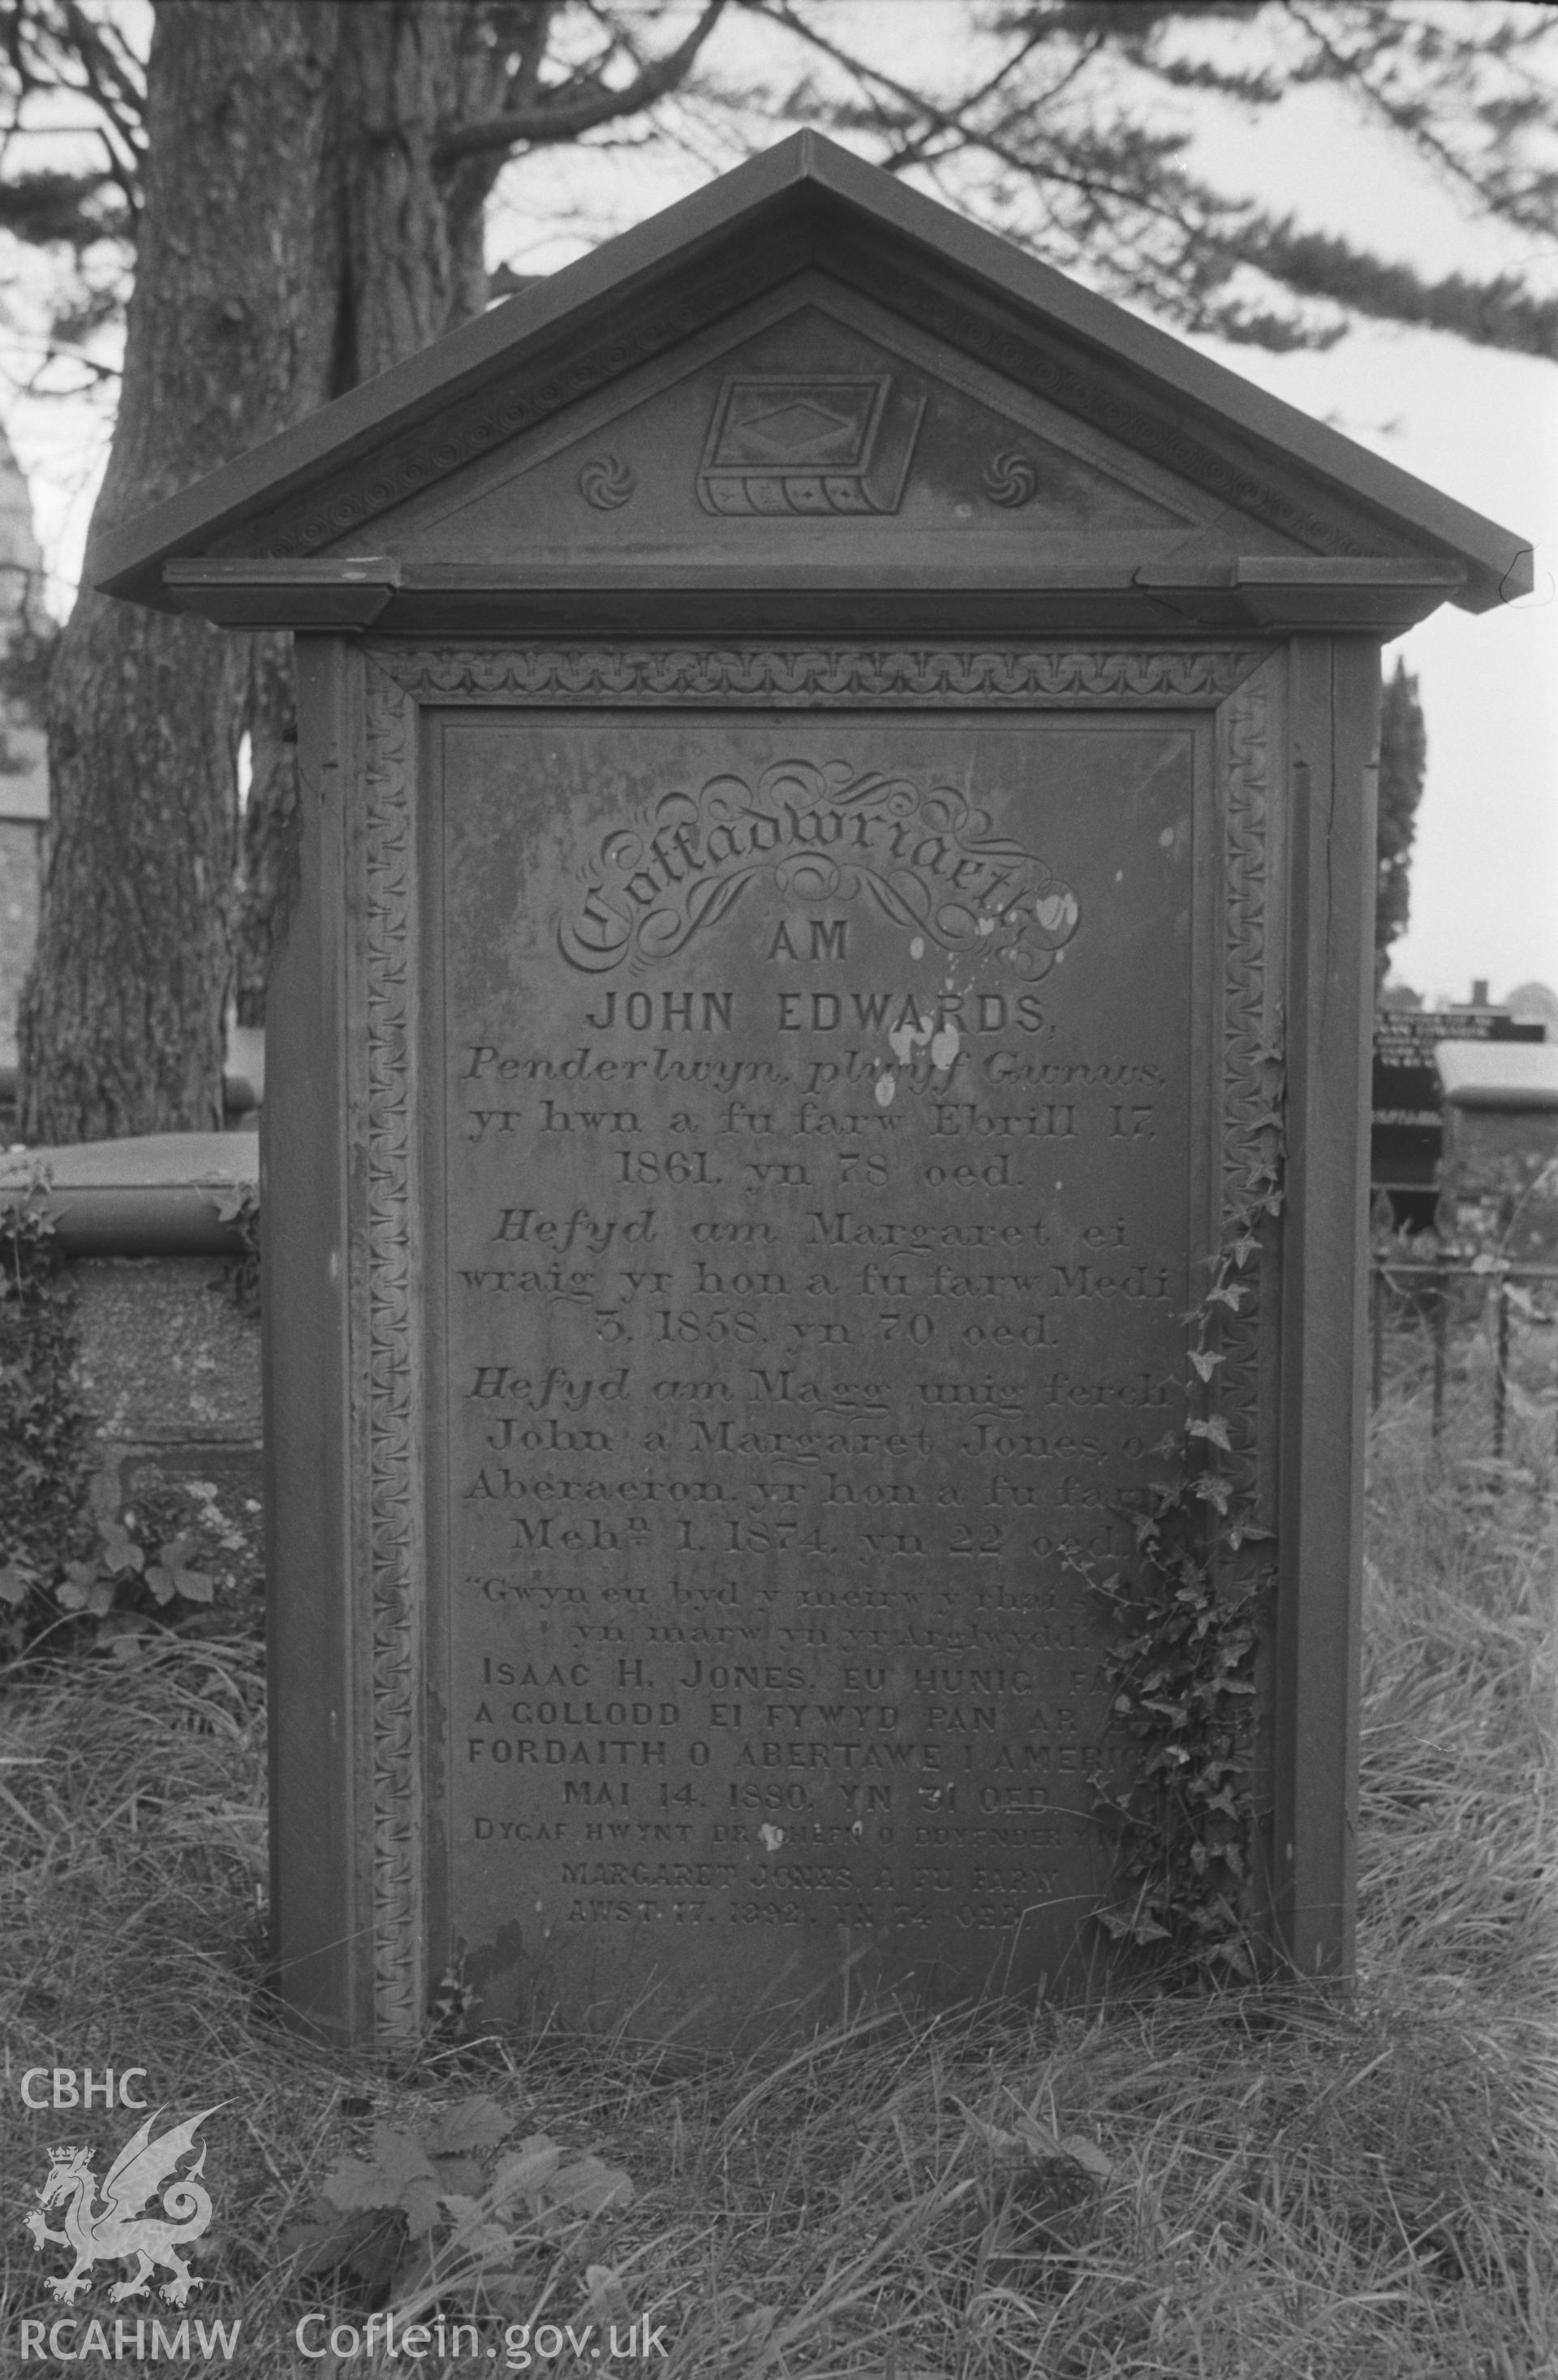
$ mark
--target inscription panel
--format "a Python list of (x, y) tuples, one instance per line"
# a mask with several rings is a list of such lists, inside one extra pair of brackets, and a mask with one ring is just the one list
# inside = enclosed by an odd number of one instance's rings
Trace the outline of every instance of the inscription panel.
[(448, 1916), (492, 2014), (555, 2004), (568, 2019), (730, 2029), (767, 2009), (835, 2007), (839, 1974), (954, 1997), (1061, 1973), (1106, 1878), (1087, 1778), (1119, 1772), (1084, 1571), (1129, 1557), (1131, 1508), (1177, 1410), (1205, 1111), (1191, 1033), (1203, 726), (1184, 717), (517, 713), (433, 714), (439, 800), (428, 868), (442, 978), (427, 1056), (443, 1087), (431, 1163), (442, 1208), (442, 1403), (432, 1452), (444, 1523), (443, 1678)]

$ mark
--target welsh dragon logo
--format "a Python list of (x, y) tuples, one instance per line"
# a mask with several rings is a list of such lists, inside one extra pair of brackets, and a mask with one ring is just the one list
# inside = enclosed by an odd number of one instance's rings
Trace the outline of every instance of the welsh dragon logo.
[[(138, 2258), (137, 2272), (108, 2290), (113, 2302), (148, 2294), (152, 2273), (160, 2265), (173, 2277), (159, 2292), (166, 2302), (182, 2307), (201, 2283), (177, 2251), (201, 2237), (212, 2221), (213, 2203), (199, 2179), (205, 2166), (206, 2143), (188, 2173), (176, 2175), (176, 2168), (194, 2144), (194, 2133), (215, 2107), (204, 2110), (152, 2140), (153, 2111), (122, 2148), (103, 2180), (101, 2204), (89, 2146), (59, 2146), (50, 2150), (50, 2171), (24, 2224), (39, 2251), (51, 2241), (72, 2250), (76, 2262), (67, 2275), (47, 2277), (46, 2286), (55, 2300), (70, 2304), (91, 2286), (91, 2267), (96, 2263)], [(140, 2212), (161, 2189), (165, 2221)], [(50, 2228), (42, 2211), (63, 2204), (63, 2228)]]

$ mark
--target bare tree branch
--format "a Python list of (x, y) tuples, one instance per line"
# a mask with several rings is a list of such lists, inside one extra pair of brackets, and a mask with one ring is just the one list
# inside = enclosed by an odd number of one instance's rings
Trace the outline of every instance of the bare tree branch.
[(682, 81), (724, 10), (726, 0), (709, 0), (689, 35), (676, 49), (648, 67), (620, 91), (593, 84), (589, 96), (571, 101), (543, 100), (539, 103), (517, 107), (481, 122), (451, 128), (437, 146), (437, 163), (444, 167), (477, 154), (524, 144), (534, 146), (570, 141), (601, 124), (646, 109)]
[[(1405, 102), (1388, 88), (1388, 79), (1379, 71), (1381, 59), (1389, 54), (1382, 40), (1344, 47), (1315, 8), (1300, 0), (1283, 0), (1284, 7), (1314, 45), (1328, 78), (1357, 93), (1397, 136), (1417, 149), (1430, 164), (1487, 212), (1527, 229), (1551, 236), (1554, 228), (1553, 176), (1534, 176), (1531, 188), (1524, 192), (1506, 187), (1506, 175), (1497, 172), (1479, 174), (1428, 121), (1422, 104)], [(1478, 62), (1480, 53), (1457, 42), (1455, 46), (1463, 73)], [(1546, 36), (1553, 30), (1552, 18), (1530, 28), (1532, 36)], [(1394, 30), (1394, 20), (1381, 18), (1377, 10), (1369, 11), (1375, 22)]]

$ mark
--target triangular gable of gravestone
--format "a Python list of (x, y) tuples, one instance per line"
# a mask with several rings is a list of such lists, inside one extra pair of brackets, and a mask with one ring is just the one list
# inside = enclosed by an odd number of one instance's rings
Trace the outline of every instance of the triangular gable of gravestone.
[(818, 137), (803, 133), (444, 339), (92, 547), (88, 568), (108, 591), (239, 625), (568, 627), (603, 616), (614, 589), (664, 589), (667, 622), (774, 614), (786, 591), (848, 599), (962, 588), (994, 617), (1032, 625), (1345, 626), (1392, 633), (1447, 599), (1480, 611), (1528, 589), (1531, 554), (1520, 540)]

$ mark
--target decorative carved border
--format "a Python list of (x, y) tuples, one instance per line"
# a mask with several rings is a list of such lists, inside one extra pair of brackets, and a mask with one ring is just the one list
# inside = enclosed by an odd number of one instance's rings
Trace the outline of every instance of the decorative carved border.
[[(1272, 649), (800, 648), (747, 651), (688, 646), (439, 648), (384, 644), (370, 647), (366, 674), (366, 792), (361, 857), (363, 1049), (355, 1061), (355, 1106), (367, 1108), (361, 1353), (357, 1365), (367, 1477), (364, 1563), (371, 1651), (369, 1791), (372, 1834), (370, 1890), (375, 2033), (382, 2041), (414, 2037), (425, 2018), (427, 1940), (421, 1843), (424, 1801), (421, 1716), (427, 1619), (421, 1465), (420, 1322), (417, 1286), (420, 1210), (412, 988), (416, 965), (414, 767), (417, 701), (640, 704), (651, 698), (736, 704), (784, 695), (820, 707), (875, 700), (1217, 709), (1221, 732), (1223, 891), (1221, 962), (1220, 1214), (1280, 1142), (1280, 1054), (1266, 977), (1271, 698), (1259, 668)], [(1258, 1477), (1261, 1447), (1260, 1301), (1254, 1297), (1225, 1329), (1219, 1402), (1248, 1476)]]
[(942, 705), (950, 699), (1038, 704), (1147, 703), (1200, 708), (1222, 702), (1263, 660), (1267, 648), (1201, 650), (1187, 647), (1011, 648), (975, 644), (915, 647), (773, 645), (749, 650), (692, 645), (464, 647), (385, 643), (369, 648), (373, 661), (422, 702), (451, 698), (605, 704), (679, 698), (730, 702), (789, 699), (820, 705), (879, 698)]
[[(1279, 1011), (1269, 1005), (1267, 976), (1267, 856), (1270, 791), (1270, 698), (1263, 674), (1244, 683), (1221, 710), (1220, 790), (1223, 825), (1223, 910), (1220, 1211), (1223, 1229), (1261, 1170), (1281, 1169), (1283, 1066)], [(1258, 1497), (1261, 1484), (1260, 1407), (1261, 1283), (1258, 1276), (1238, 1310), (1223, 1316), (1217, 1403), (1231, 1431), (1235, 1475), (1244, 1493)]]
[(484, 386), (407, 428), (326, 491), (315, 488), (244, 524), (220, 549), (282, 558), (316, 552), (513, 438), (692, 337), (811, 262), (831, 273), (846, 299), (852, 285), (882, 306), (1236, 508), (1272, 522), (1316, 552), (1360, 555), (1380, 551), (1380, 532), (1369, 529), (1357, 506), (1323, 504), (1323, 492), (1300, 467), (1284, 477), (1250, 439), (1234, 453), (1132, 394), (1126, 370), (1103, 370), (1053, 323), (1025, 323), (1013, 300), (980, 308), (953, 295), (936, 276), (911, 269), (901, 250), (844, 233), (825, 259), (816, 255), (808, 231), (796, 225), (768, 239), (756, 273), (750, 243), (733, 260), (616, 303), (607, 327), (522, 354)]
[(366, 784), (361, 848), (362, 922), (359, 991), (366, 1029), (358, 1064), (359, 1097), (366, 1109), (366, 1162), (359, 1214), (365, 1230), (361, 1306), (364, 1343), (353, 1367), (363, 1410), (356, 1440), (366, 1466), (365, 1542), (357, 1553), (365, 1579), (371, 1670), (368, 1766), (371, 1834), (370, 1897), (374, 2030), (380, 2040), (414, 2038), (426, 2016), (421, 1711), (426, 1630), (421, 1463), (420, 1322), (415, 1277), (420, 1239), (413, 999), (416, 956), (413, 785), (416, 710), (400, 688), (370, 665), (366, 691)]

